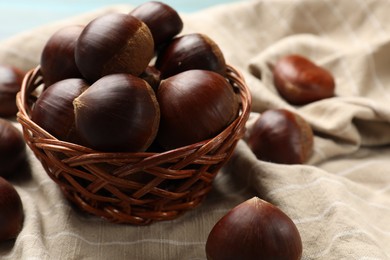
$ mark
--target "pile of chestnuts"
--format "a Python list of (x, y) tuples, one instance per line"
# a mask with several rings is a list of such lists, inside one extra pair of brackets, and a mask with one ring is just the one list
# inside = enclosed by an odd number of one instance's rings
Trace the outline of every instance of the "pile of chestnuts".
[(212, 138), (222, 131), (239, 115), (239, 99), (232, 86), (226, 79), (226, 64), (221, 48), (209, 37), (200, 33), (179, 35), (183, 28), (183, 23), (177, 12), (171, 7), (161, 2), (151, 1), (140, 5), (128, 13), (110, 13), (97, 17), (85, 25), (74, 25), (62, 28), (51, 36), (42, 50), (40, 68), (45, 87), (32, 108), (31, 119), (58, 140), (76, 143), (103, 152), (144, 152), (156, 147), (168, 150), (192, 144)]
[[(308, 161), (313, 151), (313, 130), (306, 120), (294, 112), (284, 109), (269, 109), (260, 115), (249, 130), (248, 134), (246, 138), (246, 142), (258, 159), (275, 163), (288, 164), (302, 164)], [(333, 97), (335, 93), (335, 80), (331, 72), (303, 56), (296, 54), (290, 54), (282, 57), (272, 65), (273, 80), (275, 88), (282, 98), (292, 105), (305, 105), (314, 102)]]
[(20, 176), (21, 171), (23, 171), (27, 163), (26, 145), (22, 133), (11, 123), (11, 119), (15, 117), (18, 110), (16, 103), (16, 95), (20, 90), (24, 76), (24, 72), (14, 66), (2, 64), (0, 67), (0, 153), (0, 241), (15, 239), (21, 230), (23, 225), (24, 215), (22, 201), (16, 189), (8, 180)]
[(21, 132), (9, 121), (4, 119), (0, 119), (0, 200), (0, 242), (16, 238), (23, 226), (24, 215), (22, 202), (18, 193), (11, 183), (7, 180), (17, 176), (21, 170), (21, 167), (25, 165), (27, 161), (26, 150), (26, 146)]
[[(206, 244), (206, 251), (207, 259), (213, 260), (240, 259), (289, 259), (296, 260), (302, 257), (302, 241), (298, 230), (292, 220), (277, 207), (261, 199), (255, 197), (242, 203), (230, 211), (217, 222), (209, 234)], [(245, 140), (248, 146), (259, 160), (283, 164), (302, 164), (308, 161), (313, 151), (313, 131), (310, 125), (298, 114), (289, 110), (280, 108), (281, 109), (268, 109), (258, 116), (246, 135)], [(272, 67), (275, 88), (282, 98), (292, 105), (304, 105), (334, 96), (335, 82), (333, 75), (327, 70), (317, 65), (305, 57), (298, 55), (287, 55), (278, 60)]]

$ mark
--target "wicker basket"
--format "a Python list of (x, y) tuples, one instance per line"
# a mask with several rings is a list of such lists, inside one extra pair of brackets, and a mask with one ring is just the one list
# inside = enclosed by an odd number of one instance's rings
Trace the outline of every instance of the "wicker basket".
[(238, 118), (216, 137), (205, 141), (161, 153), (103, 153), (75, 144), (58, 140), (32, 121), (30, 117), (32, 107), (40, 92), (39, 88), (42, 84), (42, 76), (39, 66), (26, 74), (20, 93), (16, 96), (19, 110), (17, 117), (22, 126), (25, 140), (48, 174), (60, 187), (67, 199), (85, 211), (113, 222), (141, 225), (147, 224), (157, 221), (175, 219), (186, 211), (194, 208), (200, 204), (212, 187), (212, 182), (219, 170), (229, 159), (239, 139), (243, 136), (245, 129), (245, 124), (249, 116), (251, 101), (250, 94), (241, 74), (232, 67), (228, 66), (227, 77), (241, 98), (241, 110)]

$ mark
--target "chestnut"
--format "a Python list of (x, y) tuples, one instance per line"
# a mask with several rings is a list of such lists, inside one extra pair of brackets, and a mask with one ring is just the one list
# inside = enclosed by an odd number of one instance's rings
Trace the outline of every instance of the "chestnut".
[(145, 151), (155, 138), (158, 129), (160, 118), (160, 114), (159, 105), (154, 92), (150, 85), (145, 81), (130, 74), (112, 74), (103, 77), (93, 84), (78, 97), (73, 102), (75, 113), (76, 130), (82, 139), (88, 146), (94, 149), (107, 152), (134, 152)]
[(59, 81), (47, 88), (39, 97), (35, 103), (31, 115), (31, 119), (37, 124), (49, 133), (60, 140), (72, 142), (76, 143), (80, 143), (80, 139), (77, 135), (75, 127), (75, 117), (74, 113), (73, 100), (90, 86), (83, 79), (71, 78)]
[(263, 259), (270, 260), (297, 260), (301, 259), (302, 253), (302, 243), (300, 234), (296, 226), (289, 216), (287, 215), (277, 207), (257, 197), (254, 197), (243, 202), (231, 210), (218, 221), (210, 232), (206, 242), (206, 251), (207, 259), (218, 260), (238, 259), (253, 260)]
[(157, 91), (157, 98), (160, 105), (161, 117), (160, 127), (157, 137), (157, 142), (166, 149), (172, 149), (198, 142), (214, 137), (223, 130), (237, 117), (239, 109), (239, 103), (233, 88), (227, 80), (219, 74), (211, 71), (201, 70), (188, 70), (161, 81), (160, 85)]
[(310, 126), (302, 117), (295, 113), (285, 109), (271, 109), (264, 112), (255, 122), (249, 132), (249, 136), (247, 139), (247, 144), (256, 156), (259, 159), (276, 163), (285, 164), (301, 164), (307, 161), (311, 155), (313, 150), (313, 132)]
[(69, 78), (81, 78), (82, 76), (76, 65), (75, 58), (75, 46), (78, 38), (85, 26), (79, 25), (70, 25), (62, 28), (55, 32), (47, 41), (42, 51), (40, 61), (40, 65), (44, 83), (46, 88), (58, 81)]
[(23, 206), (21, 199), (17, 191), (13, 186), (13, 185), (6, 180), (0, 176), (0, 242), (16, 238), (20, 232), (23, 226), (24, 217)]
[(16, 103), (16, 95), (19, 91), (21, 87), (24, 76), (24, 72), (13, 66), (5, 65), (0, 65), (0, 117), (11, 117), (15, 116), (18, 110)]
[(326, 69), (317, 65), (305, 57), (298, 55), (289, 55), (281, 58), (274, 64), (273, 69), (274, 84), (279, 94), (289, 103), (295, 105), (302, 105), (334, 96), (335, 86), (335, 81), (333, 75)]
[(160, 70), (162, 78), (167, 78), (184, 71), (194, 69), (209, 70), (220, 74), (224, 76), (226, 71), (226, 65), (224, 55), (219, 47), (211, 38), (204, 34), (196, 33), (188, 34), (175, 38), (157, 55), (155, 67)]
[(0, 119), (0, 176), (7, 178), (17, 174), (18, 170), (27, 162), (26, 145), (22, 133), (9, 121), (4, 119)]
[(146, 81), (156, 92), (158, 88), (161, 81), (161, 74), (159, 70), (154, 67), (156, 66), (148, 66), (145, 70), (139, 77)]
[(154, 55), (154, 42), (150, 31), (146, 24), (131, 15), (120, 13), (110, 13), (98, 17), (88, 23), (81, 33), (77, 41), (75, 51), (75, 58), (77, 66), (84, 77), (91, 83), (108, 74), (127, 73), (138, 76), (145, 70)]
[(133, 9), (129, 14), (137, 18), (145, 23), (149, 28), (153, 37), (155, 49), (158, 49), (182, 31), (183, 27), (183, 22), (180, 17), (176, 10), (175, 10), (170, 6), (164, 3), (157, 1), (150, 1), (142, 4)]

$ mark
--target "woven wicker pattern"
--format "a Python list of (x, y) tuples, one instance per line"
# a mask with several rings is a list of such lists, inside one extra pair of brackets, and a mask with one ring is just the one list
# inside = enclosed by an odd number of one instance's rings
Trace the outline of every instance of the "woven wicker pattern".
[(17, 97), (17, 102), (19, 110), (17, 117), (22, 126), (25, 140), (48, 174), (60, 187), (67, 198), (83, 210), (92, 214), (117, 223), (126, 223), (140, 225), (149, 224), (155, 221), (174, 219), (200, 204), (212, 187), (212, 182), (218, 171), (230, 157), (239, 139), (243, 136), (245, 129), (245, 124), (249, 116), (251, 101), (250, 94), (241, 74), (232, 67), (228, 65), (227, 78), (235, 88), (241, 99), (241, 109), (239, 117), (216, 137), (209, 140), (161, 153), (144, 152), (140, 153), (106, 153), (98, 152), (82, 146), (58, 140), (33, 122), (30, 118), (30, 114), (33, 104), (40, 92), (39, 88), (42, 84), (42, 76), (39, 67), (27, 73), (20, 92)]

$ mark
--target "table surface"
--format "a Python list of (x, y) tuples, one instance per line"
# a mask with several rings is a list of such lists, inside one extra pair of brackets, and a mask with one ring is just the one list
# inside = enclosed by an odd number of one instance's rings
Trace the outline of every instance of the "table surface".
[[(126, 1), (116, 0), (33, 0), (0, 0), (0, 24), (3, 24), (0, 28), (0, 40), (10, 37), (18, 33), (55, 21), (107, 6), (117, 4), (128, 4), (136, 6), (147, 1), (143, 0), (130, 0)], [(240, 1), (238, 0), (188, 0), (184, 1), (170, 0), (163, 1), (168, 4), (180, 12), (193, 12), (216, 5)]]

